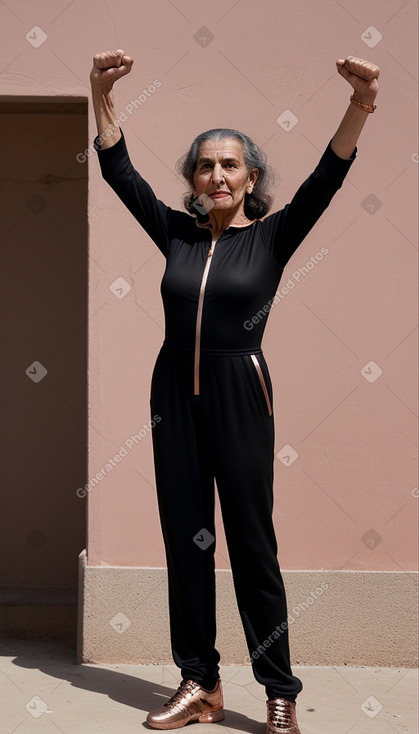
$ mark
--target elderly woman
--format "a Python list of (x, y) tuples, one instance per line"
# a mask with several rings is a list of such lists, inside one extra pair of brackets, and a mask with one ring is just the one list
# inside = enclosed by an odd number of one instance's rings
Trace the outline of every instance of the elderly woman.
[(161, 417), (152, 430), (158, 505), (167, 561), (171, 643), (173, 658), (181, 673), (181, 684), (164, 706), (147, 714), (147, 724), (156, 729), (176, 729), (190, 722), (212, 722), (224, 719), (222, 687), (219, 672), (220, 655), (215, 646), (214, 479), (217, 484), (237, 600), (255, 679), (265, 687), (267, 698), (267, 734), (299, 734), (295, 706), (296, 696), (302, 689), (302, 681), (291, 672), (289, 651), (286, 596), (277, 557), (277, 544), (272, 520), (274, 436), (271, 380), (260, 345), (267, 318), (251, 318), (269, 310), (287, 262), (336, 194), (355, 158), (357, 139), (369, 114), (375, 110), (378, 68), (353, 57), (336, 62), (338, 72), (354, 89), (340, 125), (313, 172), (300, 187), (289, 204), (267, 216), (273, 199), (268, 190), (272, 178), (263, 153), (249, 137), (233, 129), (215, 129), (199, 134), (179, 165), (190, 189), (183, 202), (188, 213), (174, 210), (157, 198), (150, 186), (132, 165), (111, 97), (112, 84), (130, 71), (134, 60), (119, 50), (96, 54), (90, 76), (98, 133), (94, 143), (103, 176), (164, 255), (166, 266), (161, 286), (165, 315), (165, 338), (153, 372), (151, 388), (151, 414)]

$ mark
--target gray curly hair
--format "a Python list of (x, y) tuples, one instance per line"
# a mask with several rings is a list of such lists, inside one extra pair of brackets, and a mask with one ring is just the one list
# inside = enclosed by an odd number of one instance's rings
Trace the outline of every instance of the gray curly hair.
[[(236, 138), (242, 145), (245, 164), (249, 172), (254, 168), (258, 168), (258, 176), (251, 194), (246, 192), (244, 202), (244, 212), (246, 217), (250, 219), (257, 219), (266, 215), (271, 207), (274, 199), (271, 190), (275, 181), (275, 176), (271, 167), (267, 164), (265, 153), (246, 135), (234, 129), (226, 128), (217, 128), (209, 130), (198, 135), (193, 142), (188, 152), (177, 161), (176, 169), (184, 178), (190, 187), (194, 186), (193, 179), (196, 168), (199, 149), (200, 145), (208, 140), (213, 140), (217, 141), (224, 138)], [(183, 203), (186, 210), (199, 219), (206, 218), (201, 216), (202, 208), (194, 206), (197, 197), (190, 190), (183, 195)]]

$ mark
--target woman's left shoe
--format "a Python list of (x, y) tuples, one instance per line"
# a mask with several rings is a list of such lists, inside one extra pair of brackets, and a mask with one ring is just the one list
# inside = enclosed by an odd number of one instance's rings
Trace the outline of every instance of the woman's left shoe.
[(300, 730), (297, 723), (296, 714), (296, 703), (283, 698), (276, 698), (267, 701), (267, 721), (266, 734), (301, 734)]

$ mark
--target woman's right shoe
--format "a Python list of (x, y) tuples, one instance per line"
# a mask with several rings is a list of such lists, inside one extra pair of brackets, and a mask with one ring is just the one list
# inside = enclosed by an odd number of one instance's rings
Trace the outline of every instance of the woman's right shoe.
[(147, 716), (146, 721), (153, 728), (165, 730), (179, 728), (190, 722), (209, 723), (223, 720), (225, 717), (223, 707), (223, 695), (221, 681), (219, 679), (213, 691), (208, 691), (192, 680), (184, 678), (177, 690), (169, 700), (161, 707), (150, 712)]

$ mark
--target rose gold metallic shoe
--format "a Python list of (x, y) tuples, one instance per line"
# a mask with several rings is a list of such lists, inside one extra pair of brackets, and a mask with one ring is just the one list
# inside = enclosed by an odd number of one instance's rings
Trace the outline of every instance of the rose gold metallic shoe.
[(179, 728), (190, 722), (209, 723), (223, 720), (225, 717), (223, 707), (223, 696), (221, 682), (219, 679), (213, 691), (208, 691), (192, 680), (188, 679), (182, 681), (176, 692), (163, 706), (149, 713), (146, 720), (151, 727), (165, 730)]
[(296, 714), (296, 703), (283, 698), (276, 698), (267, 701), (267, 721), (266, 734), (301, 734), (300, 730), (297, 723)]

